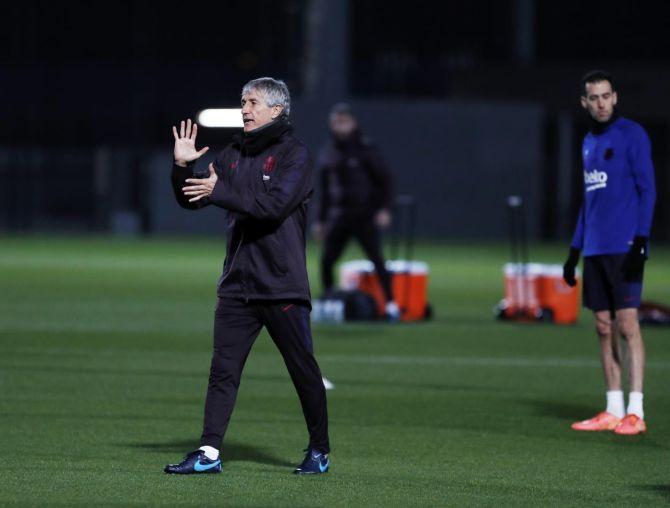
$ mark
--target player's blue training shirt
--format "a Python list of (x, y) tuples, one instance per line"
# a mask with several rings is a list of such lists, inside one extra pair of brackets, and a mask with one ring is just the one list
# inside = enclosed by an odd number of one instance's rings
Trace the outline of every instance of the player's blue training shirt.
[(582, 150), (584, 178), (584, 196), (571, 246), (581, 250), (585, 256), (626, 253), (635, 236), (649, 237), (656, 195), (650, 141), (644, 129), (639, 124), (619, 116), (601, 132), (590, 131), (584, 138)]

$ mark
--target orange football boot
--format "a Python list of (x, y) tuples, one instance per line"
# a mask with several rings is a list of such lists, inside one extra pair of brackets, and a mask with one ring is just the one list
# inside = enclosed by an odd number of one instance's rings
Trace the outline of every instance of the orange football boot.
[(628, 414), (621, 420), (619, 424), (615, 427), (614, 432), (620, 435), (635, 435), (646, 432), (646, 425), (643, 419), (634, 414)]
[(572, 429), (580, 431), (613, 431), (622, 420), (614, 415), (605, 411), (598, 413), (594, 418), (574, 423), (571, 427)]

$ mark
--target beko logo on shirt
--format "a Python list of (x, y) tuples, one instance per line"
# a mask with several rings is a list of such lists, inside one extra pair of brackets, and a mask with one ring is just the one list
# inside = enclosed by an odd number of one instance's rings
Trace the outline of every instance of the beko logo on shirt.
[(604, 188), (607, 186), (608, 177), (606, 172), (595, 169), (589, 172), (584, 171), (584, 179), (586, 187), (586, 193), (597, 189)]

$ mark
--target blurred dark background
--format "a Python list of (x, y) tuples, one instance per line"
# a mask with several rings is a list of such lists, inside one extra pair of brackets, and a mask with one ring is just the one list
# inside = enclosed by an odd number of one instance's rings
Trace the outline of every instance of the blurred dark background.
[[(168, 180), (172, 148), (171, 126), (207, 107), (238, 107), (240, 89), (247, 80), (266, 75), (284, 79), (292, 91), (295, 128), (315, 153), (327, 140), (326, 113), (334, 101), (351, 101), (365, 132), (378, 143), (394, 173), (396, 194), (412, 194), (419, 199), (419, 234), (447, 238), (500, 238), (506, 235), (504, 204), (508, 193), (525, 197), (530, 233), (535, 239), (561, 239), (570, 236), (581, 198), (580, 144), (589, 124), (578, 103), (580, 77), (591, 68), (606, 68), (615, 75), (621, 113), (643, 124), (652, 139), (658, 191), (653, 237), (658, 241), (670, 241), (669, 109), (670, 62), (666, 28), (670, 20), (670, 2), (659, 0), (625, 1), (579, 1), (499, 0), (386, 2), (370, 0), (316, 0), (192, 2), (161, 1), (73, 2), (26, 1), (3, 5), (0, 60), (0, 232), (64, 231), (127, 234), (188, 234), (223, 229), (219, 210), (209, 210), (196, 214), (180, 210), (174, 202)], [(198, 143), (217, 151), (228, 142), (235, 129), (202, 128)]]

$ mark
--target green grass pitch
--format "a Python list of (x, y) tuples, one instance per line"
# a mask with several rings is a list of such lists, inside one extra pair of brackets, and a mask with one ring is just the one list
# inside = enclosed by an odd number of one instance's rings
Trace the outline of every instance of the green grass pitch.
[[(578, 326), (525, 325), (496, 322), (491, 309), (502, 296), (501, 266), (508, 256), (505, 245), (420, 244), (416, 256), (431, 265), (430, 295), (436, 318), (427, 324), (314, 326), (315, 348), (324, 374), (337, 385), (329, 394), (332, 470), (326, 476), (310, 478), (293, 477), (292, 468), (301, 458), (307, 439), (299, 404), (278, 352), (264, 333), (260, 336), (249, 358), (223, 452), (223, 474), (180, 478), (163, 474), (161, 469), (198, 445), (209, 362), (215, 285), (223, 259), (224, 241), (128, 240), (98, 238), (1, 237), (0, 250), (0, 506), (48, 505), (339, 506), (661, 505), (670, 502), (670, 329), (644, 328), (648, 354), (645, 406), (649, 433), (631, 438), (572, 432), (568, 425), (603, 408), (604, 390), (591, 317), (583, 311)], [(670, 248), (655, 248), (647, 268), (645, 297), (670, 304)], [(567, 246), (533, 246), (533, 260), (561, 262)], [(310, 246), (310, 272), (317, 295), (317, 249)], [(348, 258), (360, 255), (351, 248)]]

